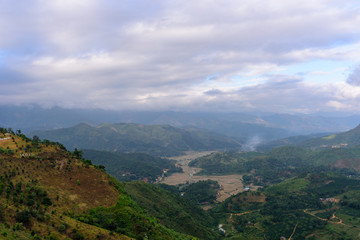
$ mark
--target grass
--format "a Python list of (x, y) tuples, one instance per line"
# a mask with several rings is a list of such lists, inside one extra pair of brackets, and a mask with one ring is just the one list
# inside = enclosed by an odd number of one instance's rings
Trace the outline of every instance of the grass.
[(309, 182), (307, 179), (303, 178), (294, 178), (282, 182), (273, 186), (269, 187), (266, 191), (271, 192), (294, 192), (299, 191), (307, 187), (309, 183)]
[(328, 136), (322, 137), (322, 139), (327, 140), (331, 140), (335, 138), (336, 136), (336, 134), (333, 134)]
[(19, 230), (14, 231), (8, 226), (3, 225), (5, 224), (0, 224), (0, 239), (15, 240), (29, 240), (34, 238), (28, 233), (22, 230), (25, 228), (21, 225), (18, 225), (19, 229)]

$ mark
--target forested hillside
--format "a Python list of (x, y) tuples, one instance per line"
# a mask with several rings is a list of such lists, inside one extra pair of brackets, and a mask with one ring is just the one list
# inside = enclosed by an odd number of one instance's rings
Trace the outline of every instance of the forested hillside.
[(177, 128), (167, 125), (161, 125), (121, 124), (104, 124), (94, 127), (83, 123), (70, 128), (59, 129), (50, 131), (37, 131), (32, 133), (44, 139), (61, 142), (69, 149), (91, 149), (108, 151), (127, 152), (141, 152), (153, 155), (168, 156), (181, 154), (185, 151), (189, 151), (194, 150), (198, 151), (228, 149), (240, 149), (241, 144), (235, 140), (221, 135), (212, 133), (208, 131), (196, 129), (188, 129), (188, 130)]
[(111, 152), (92, 150), (85, 150), (83, 151), (85, 159), (91, 159), (94, 164), (105, 166), (107, 172), (116, 178), (121, 181), (141, 180), (145, 180), (150, 182), (154, 182), (164, 177), (176, 172), (180, 172), (183, 170), (176, 166), (175, 162), (165, 158), (155, 157), (147, 154), (139, 153), (131, 153)]
[(36, 139), (29, 139), (19, 131), (16, 136), (11, 130), (1, 129), (0, 134), (0, 164), (1, 168), (0, 179), (0, 228), (1, 238), (10, 239), (124, 239), (136, 238), (141, 239), (147, 238), (154, 239), (192, 239), (192, 237), (176, 232), (165, 227), (155, 217), (144, 211), (142, 207), (130, 196), (120, 183), (103, 171), (101, 167), (92, 165), (90, 161), (78, 158), (78, 152), (70, 153), (60, 144)]
[(312, 173), (290, 179), (275, 185), (253, 192), (248, 191), (229, 198), (217, 208), (212, 210), (213, 214), (222, 218), (223, 227), (227, 233), (226, 236), (230, 239), (326, 239), (358, 239), (358, 234), (360, 230), (360, 210), (358, 202), (358, 198), (360, 191), (360, 180), (350, 178), (330, 172)]
[[(37, 138), (29, 139), (19, 131), (0, 128), (0, 166), (2, 170), (0, 174), (0, 236), (5, 239), (183, 239), (278, 239), (282, 237), (296, 239), (356, 239), (360, 230), (360, 206), (358, 200), (360, 196), (359, 148), (331, 148), (317, 151), (290, 146), (277, 148), (267, 153), (249, 152), (218, 152), (194, 160), (189, 164), (203, 169), (199, 174), (218, 175), (241, 174), (246, 188), (222, 202), (217, 201), (217, 194), (222, 187), (218, 182), (210, 180), (182, 184), (177, 186), (153, 185), (139, 181), (134, 181), (121, 183), (106, 173), (104, 169), (114, 168), (114, 175), (133, 171), (132, 174), (153, 180), (166, 167), (175, 171), (179, 170), (172, 161), (143, 154), (112, 153), (90, 150), (85, 151), (93, 160), (83, 158), (82, 152), (77, 149), (70, 153), (62, 144)], [(205, 212), (200, 206), (212, 206)], [(148, 172), (140, 167), (148, 168)]]
[(273, 184), (302, 173), (326, 170), (332, 170), (349, 174), (357, 174), (360, 170), (360, 147), (348, 148), (334, 148), (319, 150), (312, 150), (291, 146), (286, 146), (277, 148), (267, 153), (251, 152), (225, 152), (213, 153), (207, 156), (196, 159), (190, 162), (189, 166), (198, 167), (202, 169), (198, 174), (205, 175), (217, 175), (244, 174), (243, 180), (245, 184), (266, 185)]

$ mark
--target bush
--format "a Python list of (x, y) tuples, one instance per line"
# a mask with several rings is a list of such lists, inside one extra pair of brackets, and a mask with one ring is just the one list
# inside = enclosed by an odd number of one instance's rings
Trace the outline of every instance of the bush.
[(16, 219), (17, 221), (22, 223), (26, 224), (30, 222), (30, 212), (26, 210), (24, 210), (22, 211), (18, 213), (17, 212)]
[(1, 222), (4, 218), (4, 215), (2, 206), (0, 206), (0, 220)]
[(81, 240), (85, 239), (83, 235), (74, 229), (73, 232), (73, 239), (76, 240)]

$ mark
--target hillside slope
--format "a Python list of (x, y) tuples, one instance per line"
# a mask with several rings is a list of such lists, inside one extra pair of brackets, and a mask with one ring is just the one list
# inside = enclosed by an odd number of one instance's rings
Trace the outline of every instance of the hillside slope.
[(360, 207), (358, 201), (360, 190), (360, 180), (347, 177), (329, 172), (311, 173), (289, 179), (282, 182), (257, 191), (248, 191), (240, 193), (229, 198), (217, 208), (212, 210), (213, 212), (223, 216), (222, 225), (230, 239), (311, 239), (317, 240), (330, 239), (358, 239), (360, 227), (359, 222)]
[(150, 182), (154, 182), (160, 178), (164, 175), (166, 170), (166, 176), (176, 172), (182, 172), (181, 168), (176, 166), (174, 161), (165, 158), (155, 157), (147, 154), (141, 153), (127, 153), (111, 152), (92, 150), (85, 150), (83, 151), (85, 159), (91, 159), (93, 163), (105, 166), (107, 172), (116, 178), (121, 181), (141, 180), (145, 180)]
[(134, 182), (124, 183), (124, 189), (138, 202), (140, 206), (148, 211), (159, 219), (161, 223), (168, 227), (177, 231), (182, 232), (208, 240), (214, 239), (220, 239), (220, 236), (218, 232), (214, 230), (216, 226), (214, 218), (197, 206), (193, 204), (190, 204), (178, 194), (171, 193), (155, 185), (151, 185), (138, 181), (132, 181)]
[(82, 123), (70, 128), (66, 128), (48, 131), (39, 131), (33, 132), (33, 134), (52, 141), (62, 142), (67, 148), (72, 149), (76, 148), (83, 149), (89, 149), (124, 152), (141, 152), (153, 155), (176, 155), (186, 151), (196, 150), (197, 151), (221, 149), (236, 149), (240, 148), (240, 144), (236, 141), (230, 138), (222, 136), (203, 130), (194, 130), (189, 129), (185, 130), (167, 125), (152, 125), (130, 124), (123, 123), (117, 124), (103, 124), (95, 127)]
[(21, 134), (7, 133), (5, 129), (0, 129), (0, 223), (1, 237), (8, 239), (127, 239), (135, 238), (168, 239), (193, 239), (188, 236), (169, 229), (160, 224), (157, 219), (147, 213), (130, 197), (119, 183), (103, 171), (89, 162), (78, 158), (69, 152), (60, 144), (48, 142), (40, 142), (36, 139), (32, 141)]
[(360, 125), (357, 126), (357, 127), (348, 131), (336, 134), (332, 134), (327, 136), (312, 139), (299, 143), (298, 146), (303, 147), (315, 149), (324, 148), (331, 148), (350, 147), (359, 146), (360, 144)]
[(131, 122), (143, 124), (168, 124), (177, 127), (185, 127), (189, 126), (206, 129), (228, 135), (245, 141), (254, 136), (258, 136), (263, 140), (277, 139), (296, 134), (307, 134), (319, 132), (340, 132), (355, 127), (360, 120), (360, 116), (355, 116), (337, 117), (326, 115), (322, 117), (314, 115), (297, 115), (255, 112), (239, 112), (235, 113), (213, 112), (185, 112), (163, 111), (158, 112), (144, 111), (112, 111), (97, 109), (65, 109), (58, 107), (47, 109), (35, 105), (26, 107), (16, 106), (0, 106), (0, 126), (19, 128), (28, 131), (62, 128), (72, 126), (80, 122), (85, 122), (97, 125), (106, 122)]

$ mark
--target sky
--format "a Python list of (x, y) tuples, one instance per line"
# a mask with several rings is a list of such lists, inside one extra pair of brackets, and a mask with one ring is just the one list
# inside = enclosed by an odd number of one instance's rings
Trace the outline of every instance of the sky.
[(52, 107), (121, 110), (224, 111), (231, 112), (258, 111), (292, 113), (341, 112), (360, 113), (360, 2), (356, 0), (294, 0), (290, 1), (280, 0), (200, 0), (194, 1), (172, 0), (28, 0), (0, 0), (0, 105), (38, 105), (48, 109)]

